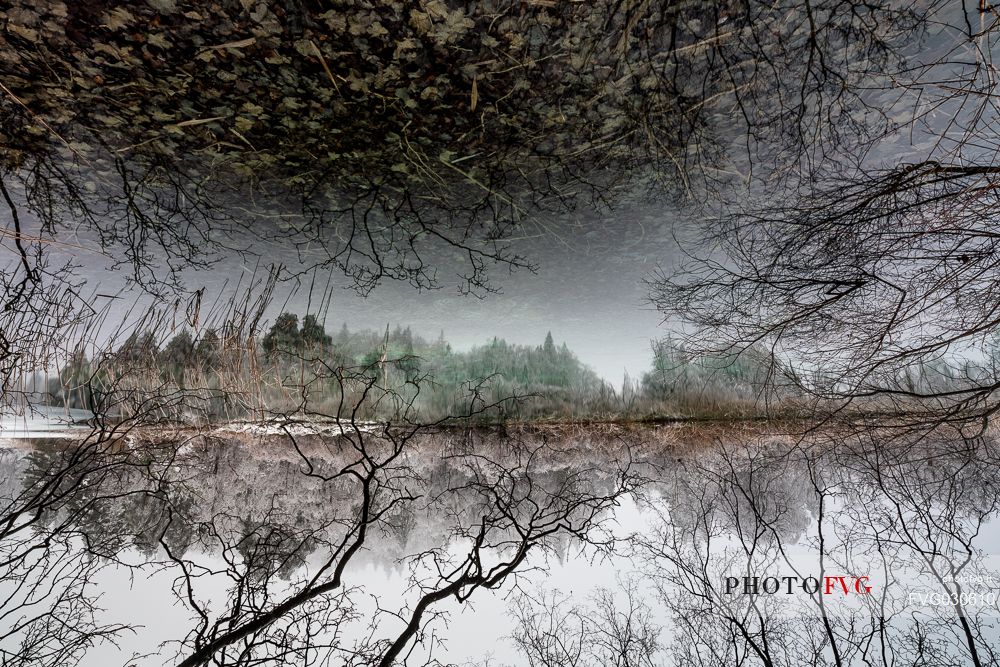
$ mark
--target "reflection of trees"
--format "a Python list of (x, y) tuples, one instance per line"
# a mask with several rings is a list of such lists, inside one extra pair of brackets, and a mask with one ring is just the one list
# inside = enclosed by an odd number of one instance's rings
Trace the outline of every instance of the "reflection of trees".
[[(343, 590), (351, 579), (344, 571), (360, 549), (378, 549), (380, 558), (393, 557), (393, 533), (419, 505), (424, 547), (404, 544), (399, 556), (409, 562), (419, 598), (408, 609), (391, 600), (377, 600), (384, 612), (371, 620), (371, 637), (353, 640), (337, 622), (326, 626), (316, 638), (330, 655), (360, 654), (379, 664), (389, 665), (420, 636), (437, 603), (448, 598), (467, 599), (478, 589), (498, 587), (525, 565), (528, 553), (543, 549), (551, 538), (565, 534), (586, 542), (598, 527), (603, 514), (630, 483), (626, 468), (604, 492), (592, 490), (589, 468), (547, 482), (544, 470), (539, 477), (533, 467), (546, 448), (515, 442), (485, 452), (449, 454), (457, 474), (440, 486), (422, 480), (419, 451), (411, 451), (413, 433), (384, 430), (372, 435), (359, 430), (329, 440), (291, 441), (298, 458), (298, 474), (318, 485), (321, 495), (302, 508), (294, 498), (280, 499), (273, 492), (253, 491), (261, 501), (300, 507), (295, 517), (272, 505), (243, 510), (257, 518), (249, 532), (247, 519), (231, 522), (227, 511), (216, 507), (210, 516), (199, 520), (199, 533), (225, 555), (227, 575), (234, 581), (226, 611), (201, 605), (193, 592), (205, 572), (192, 555), (169, 554), (182, 573), (176, 588), (202, 620), (184, 642), (190, 652), (181, 664), (200, 664), (216, 655), (225, 657), (226, 664), (246, 664), (285, 652), (299, 652), (304, 638), (291, 631), (295, 624), (317, 618), (316, 607), (324, 609), (334, 600), (343, 624), (361, 614), (351, 593)], [(303, 560), (302, 552), (311, 553), (312, 565), (299, 571), (290, 565)], [(403, 619), (402, 627), (392, 630), (395, 617)], [(240, 491), (233, 500), (251, 500)], [(425, 445), (440, 451), (433, 439)]]
[[(99, 465), (70, 473), (65, 459), (76, 451), (63, 446), (29, 452), (24, 480), (30, 486), (44, 485), (52, 475), (64, 477), (65, 498), (40, 509), (35, 523), (39, 541), (62, 533), (75, 538), (58, 557), (91, 569), (108, 562), (122, 564), (121, 554), (135, 547), (149, 560), (140, 573), (164, 568), (176, 574), (174, 593), (194, 615), (195, 624), (178, 649), (180, 664), (254, 664), (269, 660), (310, 664), (337, 656), (388, 665), (423, 641), (426, 625), (438, 617), (437, 605), (447, 599), (467, 600), (478, 590), (512, 585), (522, 570), (537, 568), (529, 553), (563, 550), (566, 542), (603, 544), (602, 524), (619, 497), (636, 484), (626, 454), (597, 464), (539, 436), (510, 434), (500, 439), (453, 429), (427, 434), (420, 425), (368, 427), (344, 421), (338, 434), (293, 435), (291, 429), (244, 444), (215, 435), (137, 433), (125, 448), (119, 439)], [(373, 559), (407, 571), (418, 598), (378, 599), (375, 611), (365, 610), (363, 592), (352, 588), (349, 564)], [(219, 576), (230, 583), (225, 597), (205, 600), (199, 591)], [(82, 581), (78, 594), (87, 602), (98, 592)], [(89, 642), (99, 634), (80, 625)]]
[[(983, 541), (997, 512), (996, 445), (991, 437), (969, 437), (943, 427), (918, 434), (892, 430), (818, 432), (797, 441), (742, 433), (678, 456), (652, 432), (590, 429), (421, 430), (347, 427), (342, 434), (202, 435), (135, 440), (130, 448), (110, 448), (82, 477), (64, 476), (65, 497), (38, 515), (36, 540), (62, 535), (68, 542), (37, 567), (76, 562), (86, 544), (87, 568), (98, 568), (133, 546), (142, 550), (151, 565), (175, 573), (175, 593), (194, 615), (190, 634), (176, 648), (189, 665), (212, 659), (222, 665), (343, 659), (350, 664), (389, 664), (397, 654), (417, 663), (434, 644), (440, 603), (498, 586), (519, 591), (514, 642), (542, 665), (607, 664), (614, 653), (628, 665), (717, 665), (994, 664), (997, 638), (989, 623), (1000, 610), (965, 604), (931, 608), (917, 604), (911, 592), (1000, 591), (996, 583), (969, 584), (969, 577), (983, 575)], [(564, 558), (568, 545), (588, 544), (589, 552), (628, 557), (644, 576), (598, 592), (589, 600), (533, 595), (519, 584), (521, 573), (544, 572), (548, 556)], [(870, 575), (874, 593), (852, 608), (810, 595), (753, 597), (723, 593), (724, 576)], [(639, 493), (652, 529), (635, 535), (628, 547), (606, 530), (617, 500), (625, 493)], [(409, 593), (368, 600), (352, 568), (366, 562), (387, 565), (410, 581)], [(67, 449), (50, 447), (26, 455), (25, 479), (40, 480), (67, 467)], [(657, 479), (641, 487), (632, 467), (639, 463)], [(671, 619), (662, 632), (653, 609), (666, 608)], [(221, 577), (226, 595), (204, 596)]]
[[(131, 567), (117, 559), (127, 540), (120, 530), (124, 524), (108, 509), (133, 497), (155, 495), (155, 479), (169, 463), (173, 447), (162, 453), (154, 444), (146, 450), (145, 457), (160, 456), (157, 462), (139, 455), (129, 447), (129, 435), (140, 423), (149, 424), (154, 410), (148, 408), (154, 397), (121, 391), (113, 398), (93, 399), (92, 429), (68, 447), (61, 441), (39, 443), (38, 448), (16, 464), (22, 481), (16, 486), (7, 483), (0, 499), (0, 602), (0, 646), (5, 664), (58, 666), (77, 663), (96, 643), (112, 642), (129, 624), (101, 622), (94, 578), (107, 566)], [(146, 404), (147, 411), (137, 411), (131, 418), (108, 420), (108, 414), (120, 414), (116, 401)], [(139, 486), (128, 483), (140, 469), (148, 480)], [(177, 397), (168, 395), (156, 397), (158, 405), (169, 407)]]
[(614, 590), (601, 588), (584, 604), (575, 602), (565, 595), (554, 592), (537, 599), (522, 597), (515, 605), (514, 614), (517, 621), (514, 640), (531, 665), (546, 667), (585, 667), (591, 665), (612, 665), (616, 667), (653, 667), (659, 650), (659, 630), (652, 621), (650, 610), (643, 599), (641, 583), (633, 580), (620, 581), (623, 595), (617, 597)]
[[(662, 496), (651, 497), (649, 506), (658, 513), (657, 529), (637, 541), (637, 555), (644, 563), (674, 621), (673, 647), (681, 665), (726, 664), (794, 665), (803, 664), (995, 664), (998, 638), (991, 624), (999, 609), (961, 603), (936, 607), (921, 606), (912, 595), (916, 591), (950, 594), (997, 592), (996, 575), (985, 576), (983, 536), (997, 513), (996, 444), (993, 437), (965, 437), (958, 430), (942, 427), (918, 433), (875, 427), (869, 430), (812, 434), (794, 447), (756, 449), (717, 447), (709, 455), (726, 469), (743, 467), (748, 474), (731, 476), (720, 485), (717, 466), (686, 462), (682, 471), (670, 477)], [(832, 598), (815, 595), (728, 595), (724, 591), (725, 576), (821, 576), (828, 575), (870, 576), (874, 592), (851, 608)], [(785, 488), (752, 481), (755, 462), (769, 479), (794, 478), (796, 508), (812, 517), (803, 537), (785, 532), (782, 513), (772, 511), (786, 501)], [(725, 503), (726, 495), (744, 498), (744, 503)], [(738, 525), (731, 518), (736, 509), (746, 518)]]
[(705, 455), (680, 460), (679, 465), (663, 464), (669, 476), (664, 482), (661, 492), (670, 509), (671, 522), (697, 534), (709, 526), (751, 540), (769, 540), (776, 538), (794, 542), (804, 533), (810, 521), (807, 498), (809, 492), (806, 470), (785, 451), (782, 443), (749, 444), (718, 441)]
[(4, 592), (0, 607), (0, 649), (7, 664), (74, 665), (94, 644), (112, 639), (128, 625), (99, 622), (93, 579), (109, 559), (115, 560), (122, 538), (106, 526), (92, 538), (88, 526), (101, 519), (103, 503), (137, 491), (123, 489), (116, 483), (121, 470), (137, 463), (114, 443), (121, 432), (96, 432), (69, 452), (56, 444), (21, 463), (22, 486), (0, 500), (0, 584)]
[[(881, 446), (881, 440), (864, 433), (857, 439), (862, 455), (851, 458), (866, 481), (870, 480), (854, 508), (873, 530), (868, 537), (857, 531), (844, 537), (862, 545), (868, 544), (886, 557), (887, 567), (891, 567), (892, 557), (915, 565), (935, 589), (957, 599), (949, 608), (952, 616), (927, 623), (949, 638), (960, 654), (976, 665), (996, 664), (997, 636), (989, 626), (999, 610), (970, 607), (961, 601), (963, 592), (998, 590), (996, 583), (969, 586), (969, 579), (984, 574), (980, 561), (984, 554), (979, 539), (995, 516), (1000, 502), (996, 478), (997, 450), (994, 438), (970, 437), (944, 429), (943, 433), (896, 435), (900, 441), (888, 447)], [(864, 495), (876, 497), (865, 503)]]

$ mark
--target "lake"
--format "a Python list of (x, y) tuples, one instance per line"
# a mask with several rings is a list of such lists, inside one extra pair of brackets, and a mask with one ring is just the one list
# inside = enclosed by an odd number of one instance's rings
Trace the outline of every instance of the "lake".
[(994, 436), (938, 426), (929, 430), (830, 426), (803, 435), (801, 425), (758, 424), (634, 426), (618, 425), (383, 429), (375, 425), (311, 427), (281, 422), (262, 428), (73, 431), (72, 438), (8, 436), (0, 455), (0, 629), (5, 664), (158, 665), (389, 665), (997, 665), (1000, 580), (998, 448)]

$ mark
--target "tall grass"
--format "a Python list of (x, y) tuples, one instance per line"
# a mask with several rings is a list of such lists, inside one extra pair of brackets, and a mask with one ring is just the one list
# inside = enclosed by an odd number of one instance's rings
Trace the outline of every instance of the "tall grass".
[[(504, 421), (591, 420), (630, 420), (691, 417), (706, 418), (747, 417), (790, 405), (792, 392), (777, 392), (768, 381), (774, 374), (770, 359), (754, 351), (729, 358), (695, 356), (667, 340), (653, 345), (653, 368), (639, 379), (625, 378), (620, 389), (600, 379), (564, 346), (556, 347), (549, 336), (540, 346), (512, 345), (498, 339), (465, 352), (454, 352), (442, 337), (431, 343), (403, 329), (383, 333), (342, 331), (337, 337), (321, 335), (303, 344), (288, 333), (289, 317), (284, 320), (286, 347), (266, 344), (267, 337), (240, 335), (238, 328), (207, 329), (199, 336), (185, 330), (159, 341), (151, 331), (130, 334), (120, 345), (90, 357), (77, 352), (48, 387), (52, 402), (86, 409), (112, 391), (137, 398), (143, 396), (172, 397), (169, 417), (186, 422), (253, 420), (308, 414), (313, 418), (393, 419), (403, 406), (430, 421), (465, 412), (472, 401), (495, 406), (487, 418)], [(128, 417), (130, 400), (111, 398)], [(142, 401), (134, 409), (149, 409)]]

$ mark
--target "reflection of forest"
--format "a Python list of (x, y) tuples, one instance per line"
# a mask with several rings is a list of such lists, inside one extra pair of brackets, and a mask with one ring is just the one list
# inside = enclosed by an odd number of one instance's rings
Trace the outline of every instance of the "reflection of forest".
[[(662, 488), (665, 502), (648, 505), (657, 517), (652, 532), (637, 539), (637, 555), (664, 605), (671, 611), (674, 657), (682, 665), (731, 664), (793, 665), (996, 664), (1000, 640), (994, 622), (1000, 614), (996, 601), (1000, 583), (992, 556), (1000, 546), (991, 530), (1000, 498), (995, 435), (969, 435), (947, 426), (915, 431), (872, 427), (859, 430), (836, 428), (811, 434), (792, 443), (763, 439), (745, 443), (721, 441), (704, 454), (678, 463)], [(870, 595), (742, 595), (743, 578), (865, 576), (872, 587)], [(727, 576), (740, 580), (735, 594), (724, 592)], [(920, 604), (929, 591), (948, 604)]]
[[(257, 533), (297, 535), (313, 532), (312, 539), (303, 540), (299, 561), (334, 538), (358, 503), (351, 480), (324, 481), (347, 463), (352, 453), (339, 437), (318, 435), (296, 437), (301, 455), (284, 436), (252, 436), (230, 433), (223, 437), (201, 437), (174, 460), (174, 442), (167, 448), (170, 464), (151, 477), (148, 466), (125, 466), (102, 488), (84, 489), (73, 502), (88, 509), (76, 515), (81, 528), (99, 545), (129, 542), (152, 558), (158, 553), (160, 536), (182, 555), (187, 549), (218, 549), (220, 543), (198, 531), (216, 525), (254, 539)], [(477, 451), (508, 465), (535, 486), (555, 495), (570, 477), (584, 472), (588, 492), (598, 495), (614, 488), (616, 467), (604, 468), (594, 460), (606, 463), (627, 453), (627, 445), (611, 432), (581, 440), (543, 431), (516, 434), (446, 429), (418, 436), (397, 472), (420, 498), (390, 515), (358, 558), (391, 567), (408, 555), (447, 543), (455, 522), (477, 516), (483, 502), (473, 488), (462, 490), (481, 469)], [(22, 478), (25, 484), (36, 482), (64, 455), (62, 444), (47, 444), (20, 458), (9, 455), (2, 464), (11, 471), (4, 479)], [(304, 455), (315, 469), (304, 475)], [(93, 495), (102, 498), (98, 504), (88, 504)], [(16, 470), (28, 463), (27, 475)], [(530, 451), (531, 463), (520, 458)]]
[[(842, 664), (919, 664), (923, 656), (945, 664), (974, 655), (988, 665), (998, 645), (988, 621), (1000, 612), (997, 608), (920, 608), (912, 596), (913, 591), (951, 590), (974, 575), (1000, 592), (1000, 579), (989, 579), (990, 524), (1000, 504), (997, 443), (992, 435), (966, 435), (943, 426), (924, 433), (832, 426), (804, 437), (782, 434), (777, 427), (723, 428), (604, 426), (507, 429), (441, 429), (416, 434), (385, 473), (370, 510), (384, 510), (354, 561), (427, 583), (427, 563), (454, 563), (448, 549), (475, 542), (479, 522), (502, 517), (487, 543), (501, 554), (557, 505), (557, 522), (569, 525), (596, 511), (601, 530), (556, 530), (543, 538), (545, 550), (559, 560), (602, 553), (645, 577), (639, 597), (629, 582), (627, 604), (666, 609), (670, 643), (645, 642), (649, 666), (671, 655), (686, 665), (726, 664), (740, 656), (753, 665), (821, 664), (836, 649)], [(173, 568), (208, 556), (229, 559), (249, 582), (292, 582), (337, 551), (362, 506), (354, 480), (337, 475), (358, 456), (356, 435), (264, 435), (217, 431), (207, 435), (165, 435), (116, 450), (116, 465), (106, 467), (97, 484), (75, 486), (59, 505), (41, 513), (40, 531), (56, 530), (69, 516), (94, 553), (111, 559), (130, 546), (150, 560)], [(754, 597), (723, 594), (720, 583), (728, 576), (820, 576), (831, 573), (870, 577), (874, 593), (851, 607), (818, 596)], [(63, 469), (73, 448), (41, 440), (34, 449), (0, 456), (5, 499), (44, 484), (51, 471)], [(560, 614), (585, 614), (587, 607), (544, 597), (519, 602), (517, 644), (531, 656), (532, 624)], [(636, 521), (614, 509), (626, 495), (638, 502), (642, 527), (629, 537), (610, 526)], [(886, 646), (882, 661), (865, 663), (863, 647), (877, 641)], [(375, 460), (393, 449), (373, 436), (364, 450)], [(621, 593), (600, 600), (612, 621)], [(633, 471), (635, 485), (621, 487), (621, 470)]]
[[(523, 459), (511, 464), (533, 483), (555, 492), (570, 474), (585, 471), (589, 490), (596, 494), (613, 487), (614, 465), (602, 474), (602, 463), (631, 458), (642, 467), (644, 499), (669, 509), (671, 524), (696, 532), (708, 525), (730, 534), (753, 534), (766, 525), (762, 538), (796, 542), (806, 536), (817, 515), (818, 484), (829, 511), (859, 519), (858, 512), (892, 501), (908, 510), (935, 509), (946, 501), (958, 517), (989, 517), (1000, 497), (1000, 482), (990, 464), (995, 461), (994, 440), (964, 441), (965, 450), (952, 451), (953, 441), (880, 441), (877, 435), (853, 434), (846, 439), (821, 433), (804, 440), (756, 428), (740, 434), (724, 428), (583, 426), (486, 429), (442, 429), (418, 435), (409, 446), (401, 471), (422, 497), (396, 516), (369, 555), (388, 564), (406, 553), (447, 539), (450, 517), (430, 507), (449, 490), (460, 489), (469, 477), (468, 465), (478, 456), (516, 457), (525, 451), (533, 453), (529, 467)], [(294, 446), (286, 436), (219, 431), (186, 443), (180, 456), (174, 459), (175, 442), (159, 452), (170, 452), (169, 464), (151, 479), (149, 466), (123, 466), (97, 495), (109, 497), (85, 515), (95, 533), (116, 530), (152, 555), (158, 549), (157, 538), (164, 527), (166, 501), (175, 512), (183, 509), (185, 523), (173, 522), (168, 533), (173, 544), (186, 549), (198, 541), (195, 526), (223, 515), (250, 527), (262, 524), (328, 526), (331, 516), (352, 503), (349, 485), (324, 481), (350, 459), (337, 435), (296, 435)], [(0, 450), (5, 497), (12, 498), (19, 484), (36, 483), (65, 453), (62, 441), (39, 441), (29, 451)], [(454, 507), (476, 512), (459, 491)], [(944, 480), (956, 485), (944, 497)], [(303, 474), (305, 458), (315, 469)], [(895, 496), (906, 493), (906, 504)]]

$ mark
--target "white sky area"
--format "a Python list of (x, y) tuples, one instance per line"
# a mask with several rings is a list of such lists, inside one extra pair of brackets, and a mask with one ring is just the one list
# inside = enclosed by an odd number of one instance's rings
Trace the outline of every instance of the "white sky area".
[[(625, 372), (638, 378), (651, 364), (650, 342), (670, 332), (648, 300), (648, 287), (642, 282), (658, 268), (669, 269), (677, 254), (674, 236), (679, 225), (675, 207), (667, 203), (662, 207), (625, 208), (609, 212), (580, 214), (533, 234), (529, 227), (515, 249), (538, 267), (536, 274), (523, 269), (510, 274), (505, 266), (497, 266), (491, 275), (502, 292), (481, 298), (459, 294), (455, 268), (444, 262), (437, 266), (441, 289), (418, 291), (410, 285), (387, 281), (364, 298), (348, 287), (351, 282), (335, 270), (318, 272), (315, 283), (321, 286), (329, 277), (335, 288), (326, 313), (317, 312), (318, 295), (314, 295), (310, 311), (318, 315), (332, 335), (346, 322), (350, 330), (410, 326), (414, 333), (432, 340), (442, 331), (455, 349), (464, 350), (499, 336), (511, 343), (540, 345), (550, 330), (557, 344), (565, 342), (580, 359), (613, 385), (620, 386)], [(97, 241), (80, 236), (71, 242), (94, 252), (62, 250), (61, 257), (81, 265), (76, 273), (88, 283), (81, 293), (116, 294), (122, 288), (128, 267), (109, 271), (110, 261), (97, 250)], [(182, 277), (186, 289), (205, 288), (205, 308), (243, 275), (249, 279), (257, 262), (234, 255), (209, 269), (185, 273)], [(304, 268), (293, 251), (271, 244), (251, 250), (262, 257), (260, 266), (279, 261), (295, 272)], [(268, 318), (286, 310), (302, 316), (307, 312), (308, 286), (300, 288), (288, 301), (279, 288)], [(128, 294), (116, 302), (123, 312), (113, 314), (106, 323), (114, 328), (134, 300)]]
[(501, 266), (494, 275), (503, 292), (480, 299), (458, 294), (454, 286), (446, 283), (447, 270), (442, 266), (442, 290), (418, 292), (408, 286), (387, 283), (364, 299), (349, 290), (340, 290), (327, 317), (328, 328), (335, 331), (343, 320), (351, 327), (382, 328), (388, 323), (412, 326), (415, 333), (434, 339), (442, 329), (448, 342), (462, 350), (497, 336), (512, 343), (540, 345), (550, 330), (557, 345), (565, 341), (579, 358), (607, 380), (619, 386), (626, 370), (635, 378), (650, 367), (651, 359), (650, 341), (667, 333), (660, 316), (648, 301), (648, 287), (642, 282), (659, 266), (670, 268), (675, 216), (649, 211), (616, 211), (612, 220), (594, 216), (578, 221), (579, 230), (572, 221), (565, 233), (554, 232), (521, 242), (517, 248), (539, 267), (536, 274), (523, 270), (510, 275)]
[[(599, 213), (585, 210), (556, 222), (528, 226), (514, 248), (538, 266), (538, 273), (521, 270), (509, 276), (506, 267), (495, 267), (491, 275), (503, 292), (479, 299), (457, 293), (456, 268), (441, 262), (435, 263), (442, 289), (420, 292), (408, 285), (387, 281), (364, 298), (348, 288), (349, 281), (335, 270), (316, 274), (316, 284), (324, 284), (329, 277), (336, 286), (330, 308), (318, 314), (329, 332), (334, 334), (345, 321), (352, 330), (410, 326), (417, 335), (433, 339), (443, 330), (447, 340), (460, 351), (499, 336), (511, 343), (539, 345), (550, 330), (557, 344), (565, 342), (581, 360), (614, 385), (619, 387), (625, 371), (637, 378), (651, 366), (650, 342), (671, 332), (648, 301), (648, 288), (643, 282), (659, 268), (669, 273), (680, 257), (674, 237), (694, 228), (683, 221), (683, 202), (665, 202), (656, 206), (648, 203)], [(81, 266), (77, 273), (88, 281), (84, 292), (116, 293), (123, 284), (124, 273), (108, 271), (109, 258), (101, 254), (94, 239), (73, 238), (60, 232), (60, 239), (94, 251), (62, 249), (62, 259), (71, 259)], [(234, 255), (208, 270), (187, 272), (183, 277), (186, 289), (205, 288), (205, 302), (212, 302), (228, 284), (231, 288), (242, 275), (249, 277), (256, 263)], [(902, 134), (868, 154), (869, 163), (887, 166), (925, 158), (933, 148), (932, 136), (919, 130)], [(959, 4), (941, 15), (942, 27), (915, 48), (931, 54), (930, 45), (948, 50), (959, 37), (942, 25), (964, 26)], [(252, 247), (264, 267), (268, 262), (282, 263), (295, 272), (305, 268), (293, 250), (272, 242)], [(280, 293), (268, 315), (272, 320), (283, 309), (303, 316), (307, 311), (307, 290), (303, 289), (286, 305)], [(925, 119), (931, 124), (950, 122), (954, 114), (942, 107)], [(739, 154), (739, 132), (734, 124), (734, 154)]]

